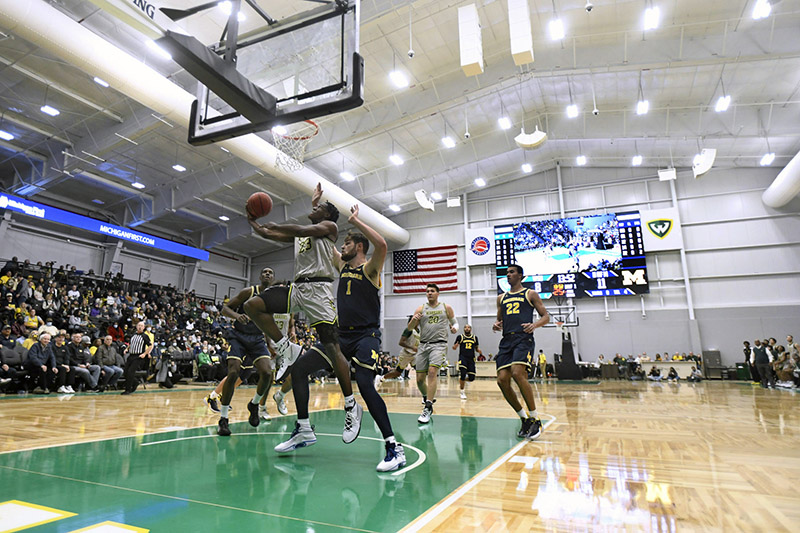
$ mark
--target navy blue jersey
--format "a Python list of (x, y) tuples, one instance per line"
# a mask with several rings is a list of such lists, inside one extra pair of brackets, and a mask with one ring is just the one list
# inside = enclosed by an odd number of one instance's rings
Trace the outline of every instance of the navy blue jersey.
[(533, 323), (533, 314), (534, 308), (532, 304), (527, 300), (526, 296), (529, 289), (524, 288), (516, 293), (507, 292), (503, 295), (501, 301), (501, 309), (503, 321), (503, 335), (524, 333), (522, 323)]
[[(260, 330), (251, 320), (244, 324), (235, 319), (233, 328), (239, 332), (250, 335), (264, 335)], [(245, 314), (244, 307), (244, 303), (255, 295), (259, 294), (259, 286), (249, 286), (250, 295), (234, 310), (237, 314)]]
[(344, 329), (353, 328), (379, 327), (380, 317), (380, 307), (379, 286), (375, 285), (364, 272), (364, 264), (352, 269), (346, 263), (341, 270), (337, 293), (338, 320), (340, 328)]
[(479, 344), (477, 336), (472, 335), (468, 336), (463, 333), (456, 338), (456, 343), (459, 343), (459, 360), (470, 359), (475, 359), (475, 347)]

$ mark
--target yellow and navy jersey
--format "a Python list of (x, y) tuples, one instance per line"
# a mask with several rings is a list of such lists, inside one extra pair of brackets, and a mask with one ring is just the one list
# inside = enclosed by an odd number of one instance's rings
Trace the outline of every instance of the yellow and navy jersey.
[(468, 336), (463, 333), (456, 338), (456, 341), (459, 345), (459, 359), (475, 359), (475, 349), (479, 344), (477, 336), (472, 335)]
[(501, 309), (503, 321), (503, 335), (525, 333), (521, 324), (533, 322), (533, 315), (534, 307), (528, 300), (526, 296), (529, 289), (524, 288), (520, 291), (515, 293), (509, 292), (505, 293), (501, 300)]
[[(241, 333), (251, 335), (258, 335), (263, 333), (261, 331), (251, 320), (244, 324), (235, 319), (233, 326), (235, 330)], [(234, 311), (239, 314), (244, 314), (244, 302), (245, 302), (254, 296), (259, 294), (260, 286), (251, 286), (249, 289), (249, 295)]]
[(368, 277), (364, 271), (365, 264), (352, 268), (346, 264), (341, 269), (337, 293), (337, 306), (339, 327), (343, 329), (354, 328), (379, 327), (380, 315), (380, 298), (379, 294), (380, 284), (376, 285)]

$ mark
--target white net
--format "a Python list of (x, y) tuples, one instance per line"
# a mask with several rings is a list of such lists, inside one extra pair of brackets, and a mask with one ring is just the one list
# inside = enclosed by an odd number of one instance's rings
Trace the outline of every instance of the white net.
[(287, 172), (295, 172), (301, 170), (304, 166), (303, 162), (307, 145), (319, 131), (318, 127), (315, 122), (309, 120), (284, 128), (277, 127), (272, 129), (273, 144), (279, 151), (275, 161), (278, 168)]

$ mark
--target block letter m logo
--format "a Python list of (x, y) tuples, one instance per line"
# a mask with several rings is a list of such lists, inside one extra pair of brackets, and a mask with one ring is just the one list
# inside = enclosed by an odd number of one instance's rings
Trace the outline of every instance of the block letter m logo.
[(623, 279), (622, 282), (623, 286), (640, 285), (646, 285), (645, 272), (643, 269), (632, 270), (622, 270)]
[(672, 220), (666, 219), (660, 219), (658, 220), (654, 220), (647, 223), (647, 226), (651, 233), (660, 239), (664, 239), (669, 233), (673, 226)]

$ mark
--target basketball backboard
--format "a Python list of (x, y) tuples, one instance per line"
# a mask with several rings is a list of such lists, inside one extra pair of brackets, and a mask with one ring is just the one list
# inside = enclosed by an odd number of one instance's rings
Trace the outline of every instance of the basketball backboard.
[[(279, 126), (283, 126), (355, 108), (363, 104), (364, 64), (359, 52), (359, 0), (334, 0), (323, 5), (276, 20), (259, 7), (256, 0), (230, 0), (231, 9), (227, 25), (218, 43), (207, 46), (192, 36), (170, 31), (156, 42), (172, 54), (174, 60), (198, 80), (197, 99), (192, 106), (188, 140), (192, 145), (203, 145)], [(240, 35), (238, 31), (238, 12), (243, 5), (249, 5), (264, 21), (263, 26)], [(210, 2), (188, 10), (165, 10), (166, 15), (178, 20), (217, 6), (219, 2)]]

